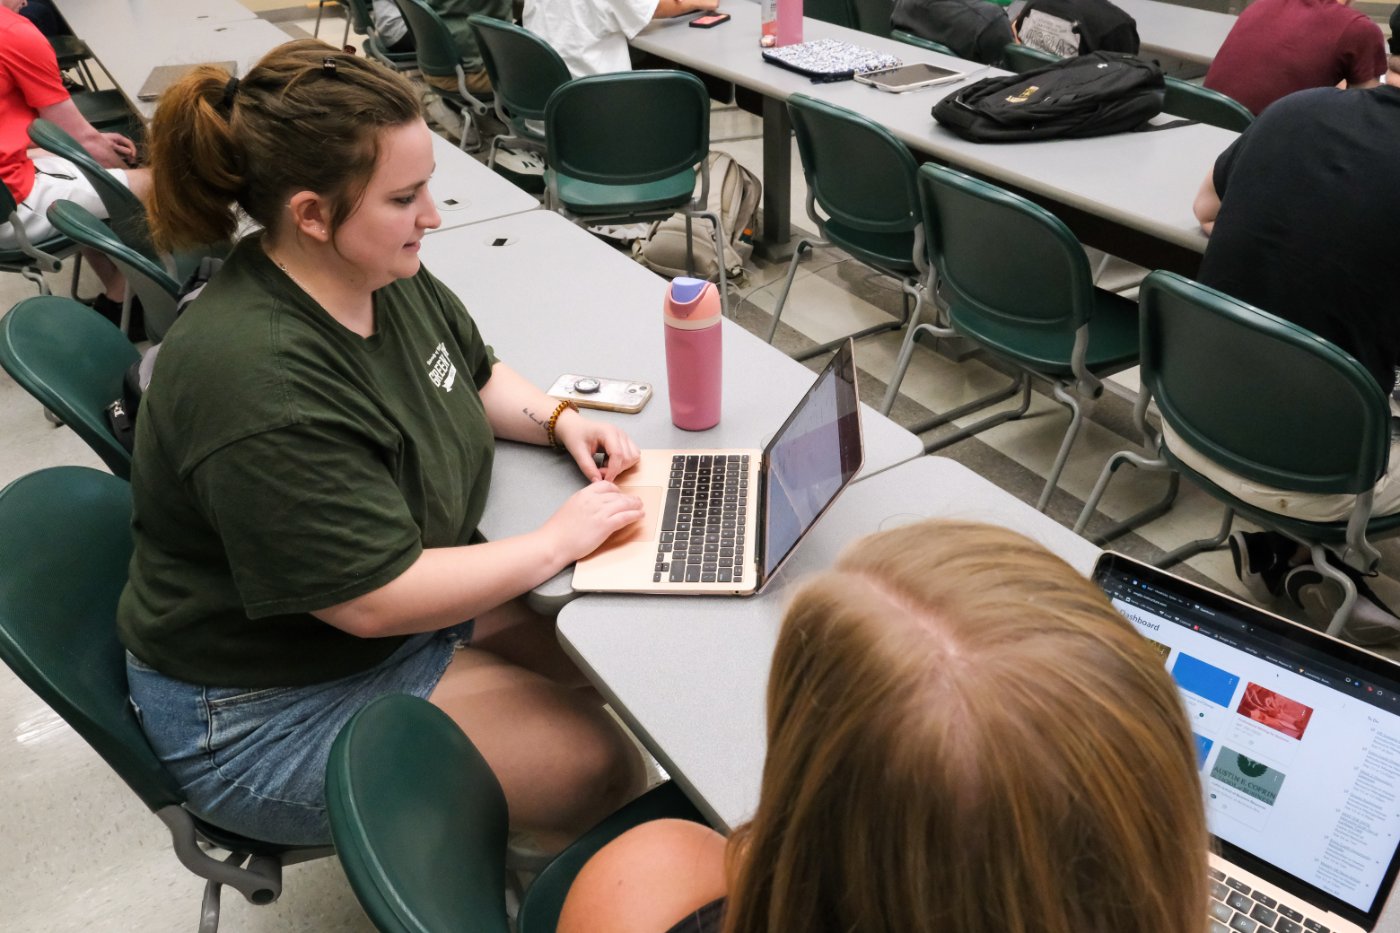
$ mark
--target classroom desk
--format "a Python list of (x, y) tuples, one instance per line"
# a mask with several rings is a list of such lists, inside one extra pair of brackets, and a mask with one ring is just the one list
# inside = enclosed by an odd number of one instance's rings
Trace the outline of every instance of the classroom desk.
[[(1181, 126), (1160, 132), (1121, 134), (1090, 139), (1011, 144), (979, 144), (965, 141), (936, 124), (929, 112), (934, 102), (964, 84), (945, 85), (894, 96), (851, 81), (817, 85), (802, 76), (764, 62), (760, 55), (757, 4), (731, 1), (723, 6), (733, 20), (715, 29), (689, 29), (685, 18), (652, 22), (633, 42), (635, 48), (747, 87), (764, 96), (764, 244), (777, 253), (788, 237), (789, 124), (783, 100), (799, 92), (857, 111), (886, 126), (916, 153), (975, 173), (1030, 196), (1061, 216), (1084, 242), (1146, 265), (1194, 274), (1206, 242), (1191, 212), (1192, 199), (1216, 158), (1238, 134), (1206, 125)], [(990, 68), (807, 18), (804, 39), (836, 38), (895, 55), (907, 62), (926, 61), (969, 71), (969, 82), (996, 72)]]
[(509, 215), (538, 209), (540, 204), (538, 200), (480, 162), (437, 133), (433, 133), (433, 146), (436, 168), (428, 187), (441, 218), (441, 226), (428, 235), (436, 235), (443, 231)]
[(794, 582), (831, 565), (848, 543), (862, 535), (929, 517), (961, 518), (1005, 525), (1038, 540), (1087, 576), (1099, 552), (1096, 547), (954, 461), (925, 456), (850, 486), (802, 544), (766, 591), (752, 598), (587, 595), (566, 605), (559, 615), (558, 630), (562, 643), (591, 681), (715, 827), (727, 831), (747, 820), (756, 808), (765, 753), (765, 695), (769, 669), (781, 617)]
[(1237, 16), (1153, 0), (1113, 0), (1116, 4), (1135, 19), (1141, 43), (1142, 57), (1149, 57), (1154, 52), (1206, 66), (1210, 65), (1224, 40), (1236, 22)]
[[(726, 319), (723, 323), (723, 411), (719, 426), (703, 433), (675, 429), (669, 417), (662, 308), (667, 282), (551, 211), (530, 211), (435, 234), (423, 239), (422, 260), (464, 302), (498, 357), (543, 389), (566, 371), (652, 382), (655, 396), (636, 416), (594, 411), (590, 416), (618, 422), (643, 448), (762, 447), (811, 385), (816, 374)], [(480, 527), (487, 538), (501, 538), (539, 527), (584, 480), (571, 460), (557, 452), (531, 445), (498, 442), (491, 492)], [(866, 455), (863, 477), (922, 455), (919, 439), (866, 405), (862, 408)], [(569, 570), (534, 590), (535, 604), (550, 611), (573, 596)]]

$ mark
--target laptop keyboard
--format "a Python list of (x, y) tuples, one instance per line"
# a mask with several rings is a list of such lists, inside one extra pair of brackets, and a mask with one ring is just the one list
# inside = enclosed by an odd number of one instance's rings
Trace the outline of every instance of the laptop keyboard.
[(748, 504), (750, 454), (673, 455), (653, 578), (655, 583), (743, 583), (745, 574), (744, 558), (746, 518)]
[(1299, 911), (1286, 905), (1211, 866), (1210, 871), (1211, 901), (1209, 907), (1209, 933), (1253, 933), (1271, 930), (1280, 933), (1331, 933), (1329, 928), (1307, 917)]

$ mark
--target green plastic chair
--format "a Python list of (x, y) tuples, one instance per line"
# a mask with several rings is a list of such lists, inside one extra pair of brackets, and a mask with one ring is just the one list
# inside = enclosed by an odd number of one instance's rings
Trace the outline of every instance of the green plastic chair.
[(487, 166), (494, 166), (498, 146), (505, 143), (541, 152), (545, 151), (545, 111), (550, 95), (571, 78), (568, 68), (557, 52), (544, 39), (517, 25), (479, 14), (472, 14), (467, 21), (476, 36), (484, 64), (494, 89), (496, 113), (501, 121), (511, 129), (511, 135), (492, 138)]
[[(151, 749), (129, 703), (124, 650), (117, 637), (115, 616), (132, 552), (130, 487), (126, 480), (85, 467), (63, 466), (41, 470), (16, 480), (0, 492), (0, 659), (93, 748), (170, 831), (175, 854), (186, 868), (207, 881), (199, 926), (200, 933), (212, 933), (218, 927), (221, 885), (233, 887), (254, 904), (270, 904), (281, 895), (283, 866), (331, 854), (330, 848), (291, 848), (244, 838), (205, 823), (184, 808), (182, 792)], [(201, 842), (232, 853), (226, 860), (207, 855)]]
[(1253, 122), (1254, 116), (1246, 107), (1224, 94), (1171, 76), (1164, 76), (1166, 86), (1163, 105), (1164, 112), (1180, 117), (1242, 133)]
[(126, 99), (119, 90), (78, 91), (71, 96), (72, 101), (87, 122), (100, 131), (109, 132), (119, 132), (133, 139), (139, 139), (144, 129), (144, 125), (131, 109)]
[(105, 407), (122, 395), (123, 374), (141, 355), (119, 330), (93, 310), (70, 299), (56, 296), (41, 296), (20, 301), (0, 322), (0, 366), (24, 389), (77, 433), (117, 477), (129, 478), (131, 456), (112, 434), (105, 416)]
[(181, 285), (161, 266), (126, 244), (104, 223), (83, 207), (71, 201), (59, 200), (49, 206), (47, 216), (54, 227), (75, 242), (103, 254), (117, 266), (125, 278), (127, 287), (122, 317), (123, 331), (128, 329), (130, 298), (134, 295), (141, 300), (147, 337), (153, 342), (159, 342), (175, 320)]
[(1021, 391), (1020, 407), (989, 416), (925, 446), (930, 452), (1027, 413), (1033, 377), (1050, 381), (1054, 397), (1070, 411), (1070, 421), (1036, 507), (1045, 511), (1083, 420), (1077, 396), (1096, 398), (1102, 393), (1102, 378), (1136, 364), (1138, 352), (1137, 314), (1133, 302), (1095, 286), (1084, 248), (1060, 219), (1026, 199), (946, 167), (926, 163), (919, 171), (919, 185), (932, 259), (948, 301), (949, 329), (923, 323), (909, 329), (882, 410), (888, 412), (909, 363), (915, 341), (923, 331), (937, 337), (962, 336), (1020, 371), (1010, 386), (912, 428), (918, 433), (971, 413)]
[[(1106, 541), (1168, 510), (1175, 495), (1180, 473), (1226, 506), (1222, 527), (1216, 537), (1191, 542), (1165, 556), (1159, 565), (1167, 566), (1226, 543), (1236, 513), (1311, 548), (1315, 567), (1342, 588), (1344, 599), (1327, 632), (1338, 636), (1357, 596), (1353, 581), (1324, 557), (1328, 549), (1361, 573), (1373, 573), (1381, 557), (1370, 539), (1400, 533), (1400, 514), (1371, 516), (1373, 488), (1387, 470), (1391, 439), (1391, 416), (1387, 396), (1366, 369), (1348, 353), (1303, 328), (1174, 273), (1155, 271), (1140, 286), (1141, 392), (1133, 415), (1152, 456), (1122, 450), (1105, 465), (1074, 529), (1085, 530), (1115, 470), (1125, 463), (1151, 470), (1173, 471), (1167, 497), (1099, 536)], [(1195, 450), (1227, 470), (1262, 485), (1307, 493), (1356, 495), (1356, 509), (1347, 521), (1306, 522), (1243, 503), (1183, 463), (1145, 418), (1153, 401), (1166, 425)]]
[[(431, 931), (470, 930), (479, 933), (509, 933), (505, 899), (508, 814), (504, 794), (484, 759), (448, 715), (426, 701), (407, 695), (388, 695), (371, 702), (347, 723), (333, 744), (327, 768), (327, 809), (333, 837), (350, 885), (375, 927), (383, 933), (427, 933)], [(549, 863), (526, 892), (518, 919), (518, 933), (552, 933), (570, 883), (589, 857), (615, 836), (643, 821), (666, 817), (699, 820), (699, 813), (668, 783), (652, 791), (605, 820)]]
[[(722, 259), (725, 236), (718, 211), (706, 211), (710, 182), (708, 168), (710, 102), (703, 83), (695, 76), (677, 71), (635, 71), (589, 76), (570, 81), (552, 92), (546, 106), (546, 181), (549, 206), (571, 220), (585, 225), (663, 219), (678, 211), (686, 216), (688, 246), (694, 217), (711, 221), (718, 262), (721, 299), (728, 310), (727, 277)], [(694, 193), (698, 171), (700, 195)]]
[(1045, 51), (1018, 43), (1008, 43), (1003, 50), (1003, 62), (1005, 69), (1018, 74), (1037, 69), (1061, 61), (1060, 57)]
[(892, 35), (891, 20), (895, 0), (851, 0), (855, 21), (855, 28), (870, 34), (888, 37)]
[[(491, 104), (468, 91), (460, 52), (449, 28), (436, 11), (423, 0), (397, 0), (416, 47), (415, 55), (418, 69), (424, 75), (436, 77), (455, 77), (457, 81), (457, 92), (451, 92), (434, 87), (434, 91), (441, 95), (444, 101), (464, 114), (463, 127), (459, 147), (468, 151), (479, 151), (484, 134), (475, 122), (490, 111)], [(467, 144), (472, 128), (476, 128), (477, 143), (469, 149)]]
[[(77, 251), (77, 245), (65, 236), (57, 235), (34, 244), (27, 236), (18, 218), (16, 203), (6, 184), (0, 183), (0, 222), (9, 225), (15, 237), (17, 246), (0, 248), (0, 272), (18, 273), (36, 285), (41, 295), (52, 294), (42, 273), (56, 273), (62, 269), (62, 260)], [(79, 259), (75, 256), (70, 293), (75, 295), (79, 271)]]
[(927, 39), (909, 32), (895, 29), (891, 31), (890, 37), (898, 41), (927, 50), (957, 58), (957, 54), (950, 48), (933, 40)]
[[(347, 27), (352, 26), (357, 34), (365, 36), (363, 47), (368, 56), (396, 71), (403, 72), (417, 70), (417, 58), (414, 52), (390, 52), (375, 26), (369, 3), (365, 0), (346, 0), (348, 16)], [(321, 12), (318, 7), (318, 19)]]
[[(927, 269), (923, 222), (919, 206), (916, 162), (906, 146), (882, 126), (857, 113), (798, 93), (789, 98), (788, 106), (807, 183), (807, 213), (821, 238), (801, 237), (796, 244), (784, 285), (775, 305), (767, 339), (772, 344), (803, 252), (817, 245), (835, 245), (859, 261), (899, 280), (904, 300), (903, 317), (848, 335), (857, 338), (904, 327), (909, 321), (918, 319)], [(846, 336), (800, 353), (796, 358), (803, 360), (825, 353), (846, 342)]]

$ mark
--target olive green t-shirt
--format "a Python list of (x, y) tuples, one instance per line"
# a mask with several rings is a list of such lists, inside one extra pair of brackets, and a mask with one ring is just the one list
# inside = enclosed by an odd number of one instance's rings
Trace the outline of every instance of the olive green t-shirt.
[(374, 293), (375, 334), (364, 339), (340, 325), (267, 258), (256, 235), (245, 239), (165, 339), (138, 418), (132, 477), (135, 549), (117, 617), (121, 640), (136, 657), (170, 677), (211, 686), (254, 687), (313, 684), (368, 669), (395, 651), (402, 637), (367, 639), (346, 634), (309, 614), (375, 590), (404, 572), (426, 548), (467, 544), (473, 539), (490, 483), (494, 441), (478, 391), (489, 379), (494, 358), (458, 299), (424, 269)]

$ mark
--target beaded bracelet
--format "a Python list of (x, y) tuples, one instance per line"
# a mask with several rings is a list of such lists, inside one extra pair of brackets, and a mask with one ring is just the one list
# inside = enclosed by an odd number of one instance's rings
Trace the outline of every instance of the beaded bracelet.
[(549, 445), (554, 448), (559, 447), (556, 437), (556, 427), (558, 419), (566, 408), (578, 412), (578, 406), (572, 401), (565, 400), (559, 402), (546, 423), (546, 432)]

